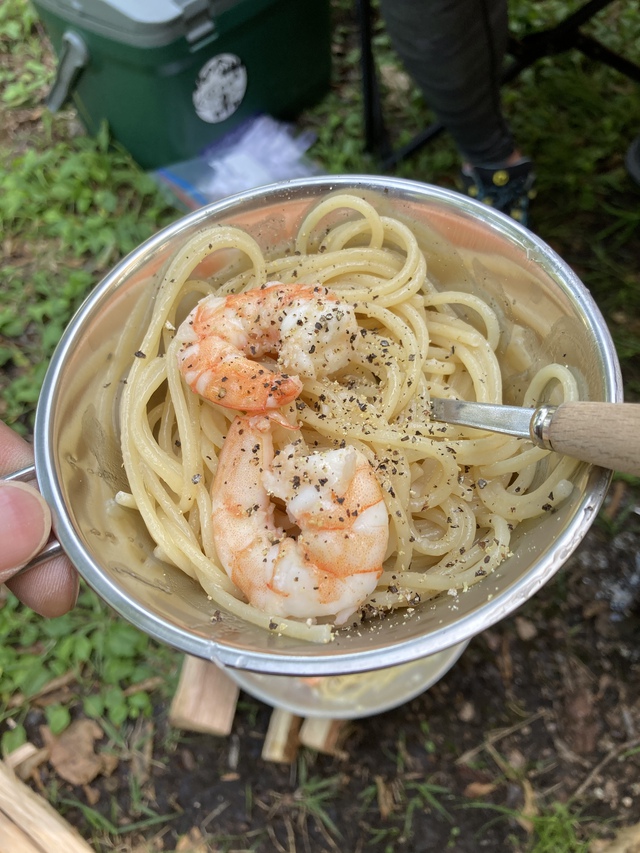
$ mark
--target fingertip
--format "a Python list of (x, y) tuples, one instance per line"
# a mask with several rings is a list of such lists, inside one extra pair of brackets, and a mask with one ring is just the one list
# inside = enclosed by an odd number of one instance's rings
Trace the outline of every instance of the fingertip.
[(2, 481), (0, 485), (0, 540), (4, 544), (0, 556), (0, 581), (12, 575), (13, 571), (23, 566), (42, 549), (49, 537), (51, 528), (51, 513), (48, 505), (37, 489), (26, 483), (11, 481)]
[(74, 607), (79, 593), (79, 579), (75, 569), (66, 557), (58, 557), (15, 577), (7, 581), (6, 585), (20, 601), (40, 615), (49, 618), (63, 615)]

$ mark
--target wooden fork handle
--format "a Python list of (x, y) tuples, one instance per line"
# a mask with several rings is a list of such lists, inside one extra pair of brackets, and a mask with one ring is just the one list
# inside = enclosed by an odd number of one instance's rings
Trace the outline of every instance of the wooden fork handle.
[(597, 465), (640, 477), (640, 404), (627, 403), (567, 402), (558, 406), (547, 424), (545, 437), (552, 448), (559, 452)]

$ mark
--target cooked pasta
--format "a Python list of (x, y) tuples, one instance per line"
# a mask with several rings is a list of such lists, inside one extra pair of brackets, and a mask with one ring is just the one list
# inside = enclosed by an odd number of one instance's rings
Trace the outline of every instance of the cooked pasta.
[[(322, 294), (324, 317), (337, 306), (347, 306), (358, 331), (349, 338), (348, 357), (337, 369), (313, 367), (299, 378), (300, 385), (261, 429), (271, 431), (276, 450), (298, 444), (309, 454), (349, 448), (370, 465), (382, 493), (388, 529), (382, 569), (354, 619), (409, 606), (444, 592), (464, 590), (490, 573), (509, 555), (512, 530), (521, 521), (549, 512), (570, 494), (576, 461), (536, 448), (525, 440), (431, 422), (428, 414), (431, 397), (452, 397), (496, 403), (503, 402), (502, 372), (497, 353), (504, 331), (494, 309), (480, 294), (436, 289), (429, 277), (425, 255), (411, 229), (403, 222), (379, 214), (366, 200), (340, 193), (322, 200), (305, 217), (292, 244), (267, 257), (252, 235), (236, 227), (216, 225), (201, 231), (171, 260), (156, 297), (152, 316), (128, 375), (120, 412), (123, 459), (131, 493), (120, 493), (117, 501), (141, 514), (162, 558), (198, 580), (215, 605), (266, 629), (321, 643), (335, 635), (335, 619), (327, 614), (312, 618), (274, 615), (249, 603), (221, 565), (214, 520), (220, 501), (211, 491), (226, 439), (239, 412), (223, 404), (223, 385), (210, 400), (191, 390), (202, 378), (187, 381), (185, 339), (176, 333), (198, 302), (209, 297), (215, 312), (243, 303), (235, 294), (266, 297), (266, 283), (282, 282), (282, 293)], [(521, 403), (533, 406), (553, 392), (555, 402), (577, 399), (578, 387), (570, 370), (553, 363), (533, 372)], [(279, 368), (269, 347), (255, 360), (272, 372)], [(514, 334), (508, 357), (526, 362)], [(291, 528), (281, 507), (275, 509), (283, 525)], [(295, 375), (295, 349), (286, 368)], [(266, 404), (255, 404), (254, 412), (267, 412)]]

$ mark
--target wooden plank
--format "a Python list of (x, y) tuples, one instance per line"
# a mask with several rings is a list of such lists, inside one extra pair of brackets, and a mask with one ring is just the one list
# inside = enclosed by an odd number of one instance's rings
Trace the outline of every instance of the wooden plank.
[(299, 743), (298, 736), (302, 719), (280, 708), (275, 708), (272, 712), (261, 756), (264, 760), (272, 762), (291, 763), (295, 760)]
[(38, 753), (38, 748), (32, 743), (27, 741), (7, 755), (4, 760), (6, 766), (15, 772), (18, 767), (26, 761), (31, 760), (34, 755)]
[[(4, 762), (0, 760), (0, 815), (3, 821), (0, 825), (1, 830), (12, 825), (16, 828), (7, 829), (7, 835), (12, 831), (14, 838), (19, 838), (18, 829), (28, 838), (33, 847), (8, 846), (6, 853), (27, 853), (49, 853), (60, 850), (66, 853), (95, 853), (92, 849), (81, 837), (78, 832), (61, 817), (50, 804), (17, 778)], [(2, 837), (4, 845), (5, 834), (3, 830)]]
[(43, 763), (48, 760), (49, 754), (49, 747), (39, 748), (30, 742), (26, 742), (5, 757), (5, 763), (15, 774), (19, 778), (23, 781), (27, 781), (33, 772)]
[(346, 753), (339, 749), (339, 742), (345, 726), (345, 721), (328, 718), (305, 718), (300, 730), (299, 738), (302, 745), (320, 752), (341, 757), (346, 757)]
[(239, 692), (239, 688), (220, 667), (213, 663), (185, 654), (182, 666), (178, 687), (172, 701), (169, 717), (170, 724), (176, 728), (221, 736), (229, 735), (232, 728)]
[(40, 846), (36, 847), (25, 833), (11, 820), (0, 811), (0, 853), (45, 853)]

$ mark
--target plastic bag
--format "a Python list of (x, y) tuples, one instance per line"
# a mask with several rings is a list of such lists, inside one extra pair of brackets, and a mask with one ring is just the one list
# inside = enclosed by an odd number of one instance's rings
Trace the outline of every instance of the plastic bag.
[(292, 125), (280, 122), (268, 116), (259, 116), (244, 123), (209, 147), (200, 157), (174, 164), (152, 172), (152, 176), (176, 206), (188, 210), (193, 210), (216, 200), (270, 183), (323, 173), (319, 166), (307, 157), (306, 153), (315, 140), (315, 135), (307, 130), (296, 135)]

